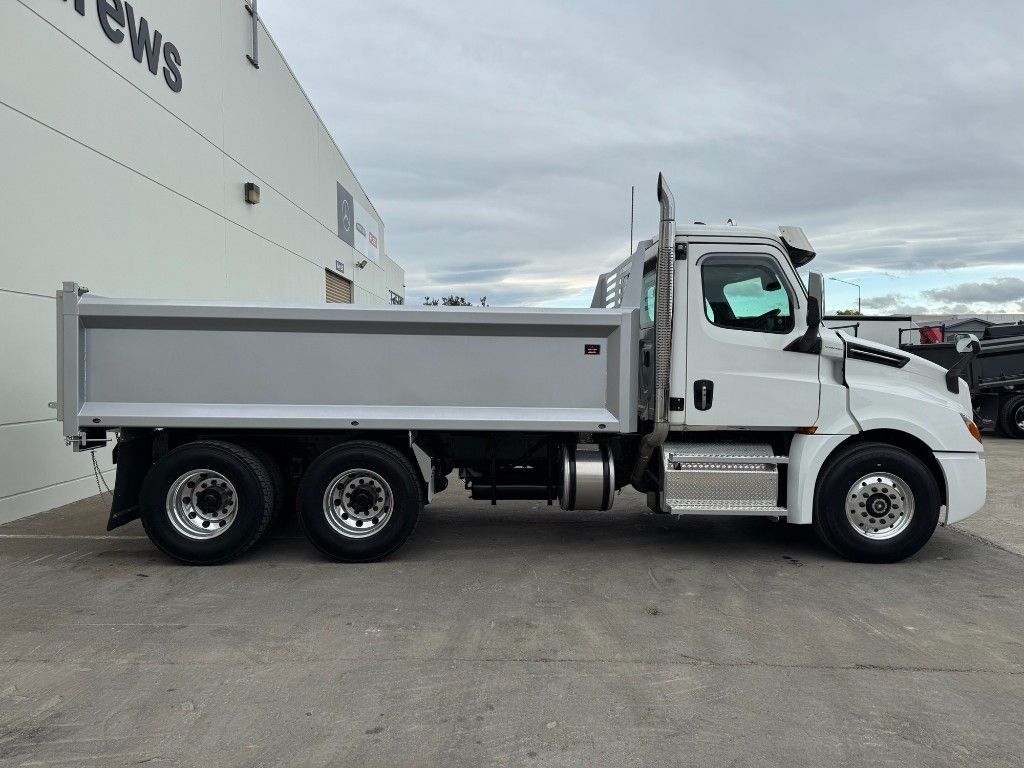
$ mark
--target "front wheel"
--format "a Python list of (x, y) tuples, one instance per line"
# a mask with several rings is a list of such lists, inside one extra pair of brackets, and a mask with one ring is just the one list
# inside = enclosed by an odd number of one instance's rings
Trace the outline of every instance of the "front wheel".
[(941, 498), (935, 478), (922, 461), (908, 451), (882, 443), (862, 443), (844, 451), (834, 458), (823, 473), (818, 485), (815, 501), (814, 528), (823, 542), (845, 558), (862, 562), (887, 563), (897, 562), (918, 552), (931, 537), (939, 521)]
[(300, 481), (297, 496), (297, 513), (306, 536), (323, 553), (341, 562), (366, 562), (383, 558), (401, 546), (414, 530), (422, 508), (423, 498), (418, 478), (409, 460), (391, 446), (368, 441), (353, 441), (329, 450), (314, 460)]

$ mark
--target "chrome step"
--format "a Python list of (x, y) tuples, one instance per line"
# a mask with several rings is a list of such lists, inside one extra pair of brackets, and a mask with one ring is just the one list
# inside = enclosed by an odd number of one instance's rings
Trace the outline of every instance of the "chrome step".
[(699, 456), (674, 453), (669, 455), (668, 460), (670, 464), (705, 465), (741, 464), (746, 465), (776, 465), (789, 463), (789, 457), (783, 456), (770, 456), (756, 457), (756, 461), (749, 456), (737, 455), (709, 456)]
[(776, 456), (768, 444), (750, 443), (666, 443), (663, 450), (669, 464), (746, 464), (751, 463), (776, 465), (789, 463), (788, 456)]
[(757, 443), (667, 443), (663, 448), (664, 490), (664, 509), (675, 514), (755, 515), (781, 516), (786, 514), (786, 508), (778, 506), (778, 465), (788, 463), (788, 457), (775, 455), (770, 445)]
[(720, 506), (714, 507), (696, 504), (694, 505), (687, 504), (683, 505), (671, 505), (668, 510), (671, 514), (680, 515), (703, 515), (762, 516), (783, 517), (787, 516), (789, 510), (785, 507), (773, 506)]

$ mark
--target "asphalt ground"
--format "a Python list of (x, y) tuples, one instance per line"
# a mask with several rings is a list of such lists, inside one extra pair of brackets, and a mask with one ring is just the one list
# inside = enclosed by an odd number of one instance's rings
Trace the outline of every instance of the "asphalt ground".
[(940, 529), (922, 553), (898, 565), (876, 566), (847, 563), (822, 548), (809, 529), (757, 519), (671, 518), (649, 514), (639, 494), (623, 493), (609, 513), (567, 513), (528, 501), (489, 507), (452, 488), (428, 507), (412, 540), (385, 562), (345, 566), (324, 561), (294, 528), (282, 527), (242, 560), (212, 569), (173, 564), (150, 545), (137, 522), (105, 534), (106, 500), (98, 497), (0, 527), (0, 766), (488, 766), (881, 766), (1024, 766), (1024, 442), (988, 439), (989, 504), (962, 525)]

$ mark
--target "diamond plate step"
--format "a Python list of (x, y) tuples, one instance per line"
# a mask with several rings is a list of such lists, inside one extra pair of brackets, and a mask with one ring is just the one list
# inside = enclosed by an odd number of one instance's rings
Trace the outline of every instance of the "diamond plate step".
[(758, 515), (777, 516), (786, 515), (786, 509), (778, 506), (778, 465), (788, 463), (788, 457), (774, 455), (771, 445), (756, 443), (680, 443), (668, 443), (663, 448), (664, 466), (664, 502), (669, 511), (676, 514)]
[(758, 516), (770, 516), (785, 517), (788, 513), (787, 507), (769, 506), (711, 506), (695, 504), (694, 505), (684, 504), (682, 505), (669, 505), (669, 512), (676, 515), (706, 514), (713, 515)]

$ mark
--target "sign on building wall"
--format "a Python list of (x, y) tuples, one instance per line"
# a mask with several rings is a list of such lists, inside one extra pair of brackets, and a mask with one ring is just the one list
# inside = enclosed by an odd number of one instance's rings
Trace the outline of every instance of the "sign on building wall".
[[(108, 39), (117, 46), (129, 40), (132, 55), (137, 62), (144, 64), (154, 77), (162, 69), (163, 78), (171, 92), (181, 92), (183, 85), (182, 69), (183, 63), (179, 49), (169, 40), (165, 40), (163, 34), (144, 17), (136, 12), (131, 3), (120, 0), (97, 0), (96, 11), (100, 27)], [(79, 15), (85, 17), (87, 13), (85, 0), (74, 0), (73, 7)]]
[(380, 243), (379, 225), (376, 220), (352, 195), (341, 183), (337, 183), (338, 229), (338, 236), (362, 255), (379, 263)]

